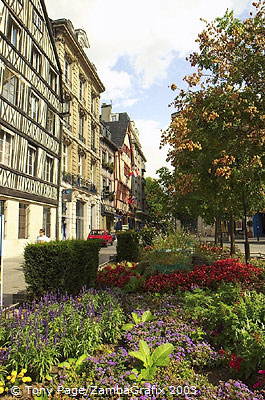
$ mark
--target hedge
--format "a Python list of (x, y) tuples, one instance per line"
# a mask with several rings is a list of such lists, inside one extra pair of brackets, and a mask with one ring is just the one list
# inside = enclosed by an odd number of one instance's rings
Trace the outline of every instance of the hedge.
[(83, 287), (93, 287), (95, 282), (99, 264), (99, 252), (101, 241), (67, 240), (36, 244), (31, 244), (27, 245), (24, 251), (24, 270), (25, 280), (28, 286), (28, 291), (34, 296), (38, 296), (48, 292), (58, 291), (62, 293), (75, 294), (79, 293)]
[(133, 231), (127, 231), (123, 232), (117, 233), (117, 261), (138, 261), (139, 257), (139, 237), (137, 232)]

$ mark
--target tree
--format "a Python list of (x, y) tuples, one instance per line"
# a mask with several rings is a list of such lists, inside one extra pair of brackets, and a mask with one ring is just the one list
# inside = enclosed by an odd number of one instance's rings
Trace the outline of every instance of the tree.
[[(206, 218), (212, 219), (215, 214), (215, 220), (220, 217), (232, 220), (244, 215), (245, 227), (245, 241), (246, 257), (248, 261), (249, 253), (246, 220), (247, 215), (260, 210), (264, 205), (264, 170), (265, 154), (264, 150), (265, 136), (264, 92), (265, 86), (265, 59), (264, 55), (265, 41), (265, 11), (264, 0), (253, 4), (256, 10), (255, 16), (242, 21), (235, 19), (232, 12), (227, 12), (223, 18), (218, 18), (212, 23), (207, 23), (206, 28), (198, 37), (199, 51), (189, 57), (190, 64), (198, 69), (195, 73), (184, 78), (190, 87), (186, 90), (180, 90), (173, 104), (176, 110), (169, 128), (162, 136), (162, 145), (167, 144), (171, 146), (168, 158), (184, 181), (189, 180), (189, 191), (193, 191), (203, 202), (202, 212)], [(176, 181), (176, 190), (181, 190), (181, 185)], [(174, 83), (171, 88), (176, 91)]]

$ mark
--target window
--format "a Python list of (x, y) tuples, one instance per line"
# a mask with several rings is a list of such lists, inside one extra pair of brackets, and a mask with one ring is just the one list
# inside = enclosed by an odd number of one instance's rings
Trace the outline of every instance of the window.
[(84, 97), (85, 87), (85, 82), (83, 78), (80, 78), (79, 91), (79, 96), (80, 100), (84, 101), (85, 99), (84, 100), (85, 95)]
[(26, 239), (28, 234), (28, 205), (23, 203), (19, 203), (19, 215), (18, 234), (18, 238), (21, 239)]
[(27, 173), (32, 176), (35, 176), (36, 154), (36, 149), (33, 147), (29, 145), (28, 147), (27, 158)]
[(79, 153), (78, 160), (78, 173), (81, 177), (83, 173), (83, 159), (81, 155)]
[(49, 182), (53, 182), (54, 163), (54, 159), (51, 157), (47, 155), (46, 158), (44, 166), (44, 180), (48, 181)]
[(19, 27), (14, 21), (10, 16), (8, 22), (7, 37), (13, 46), (18, 50), (20, 49), (21, 31)]
[(71, 65), (68, 58), (65, 58), (64, 71), (65, 82), (69, 85), (71, 85)]
[(43, 207), (43, 227), (45, 230), (45, 232), (46, 236), (50, 237), (51, 235), (51, 209), (48, 207)]
[(84, 116), (80, 116), (79, 119), (79, 137), (80, 139), (83, 138), (84, 134)]
[(49, 133), (54, 134), (55, 134), (55, 113), (48, 108), (47, 110), (46, 123), (46, 129)]
[(37, 50), (37, 49), (33, 44), (32, 48), (32, 52), (31, 61), (32, 66), (38, 73), (39, 74), (41, 73), (42, 59), (41, 53)]
[(12, 145), (12, 136), (4, 132), (0, 132), (0, 163), (9, 166), (11, 165)]
[(49, 84), (53, 91), (56, 92), (57, 92), (57, 74), (51, 69), (50, 68), (49, 75)]
[(92, 91), (91, 98), (91, 111), (94, 115), (97, 114), (97, 97), (95, 93), (93, 92)]
[(3, 82), (3, 86), (2, 93), (3, 97), (11, 103), (15, 105), (17, 105), (18, 93), (18, 79), (16, 75), (11, 71), (7, 69), (4, 70)]
[(119, 121), (119, 114), (112, 114), (111, 116), (111, 120), (112, 122)]
[(68, 168), (68, 148), (66, 144), (63, 144), (62, 161), (62, 165), (63, 171), (67, 172)]
[(96, 128), (94, 124), (92, 124), (91, 127), (91, 149), (94, 151), (96, 151)]
[(107, 154), (104, 150), (102, 153), (102, 164), (106, 164), (107, 162)]
[(33, 9), (32, 20), (33, 20), (33, 24), (42, 32), (43, 28), (42, 29), (43, 25), (43, 22), (41, 18), (38, 13), (37, 13), (35, 9)]
[(29, 116), (33, 119), (38, 122), (39, 118), (39, 114), (40, 102), (38, 97), (32, 92), (30, 93), (29, 104)]
[(71, 101), (69, 100), (65, 100), (63, 104), (63, 119), (69, 126), (70, 122), (71, 106)]
[(92, 183), (96, 184), (96, 170), (97, 166), (95, 162), (93, 160), (91, 163), (91, 179)]

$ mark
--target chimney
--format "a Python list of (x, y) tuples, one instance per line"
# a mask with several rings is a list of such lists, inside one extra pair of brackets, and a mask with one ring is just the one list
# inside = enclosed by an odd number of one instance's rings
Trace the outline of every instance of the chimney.
[(101, 107), (101, 117), (102, 121), (109, 122), (111, 121), (112, 105), (110, 104), (103, 103)]

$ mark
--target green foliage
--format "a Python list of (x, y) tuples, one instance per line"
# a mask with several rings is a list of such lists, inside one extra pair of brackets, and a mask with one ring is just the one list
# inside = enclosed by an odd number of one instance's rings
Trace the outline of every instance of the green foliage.
[(182, 230), (171, 231), (168, 235), (160, 235), (155, 239), (153, 244), (154, 244), (155, 249), (159, 250), (163, 250), (167, 249), (181, 252), (191, 254), (197, 242), (197, 240), (194, 235), (192, 235)]
[(123, 288), (124, 291), (128, 293), (131, 293), (136, 292), (141, 290), (144, 284), (144, 277), (135, 276), (131, 276), (129, 281)]
[(117, 343), (121, 336), (121, 327), (124, 323), (124, 314), (121, 307), (115, 297), (106, 292), (99, 293), (88, 291), (74, 299), (70, 297), (59, 298), (51, 296), (47, 296), (40, 302), (29, 308), (20, 309), (18, 315), (6, 317), (2, 316), (0, 322), (6, 333), (4, 341), (0, 341), (0, 347), (4, 346), (9, 348), (7, 364), (9, 368), (16, 369), (26, 367), (35, 377), (43, 379), (46, 375), (50, 373), (51, 367), (66, 359), (78, 358), (84, 354), (92, 353), (100, 344)]
[(133, 262), (134, 261), (138, 261), (139, 257), (139, 237), (137, 232), (133, 231), (124, 231), (126, 232), (121, 232), (117, 234), (117, 261), (129, 261)]
[(150, 246), (153, 244), (153, 240), (154, 240), (157, 234), (157, 230), (155, 228), (149, 227), (145, 227), (138, 232), (141, 245), (145, 247), (146, 246)]
[(28, 286), (29, 292), (35, 296), (41, 295), (47, 292), (56, 291), (65, 292), (73, 294), (77, 294), (83, 287), (89, 287), (94, 286), (98, 268), (99, 260), (98, 256), (100, 247), (100, 241), (67, 240), (69, 241), (61, 241), (27, 245), (24, 252), (24, 257), (25, 261), (24, 268), (25, 280)]
[(224, 284), (215, 293), (208, 290), (196, 290), (191, 293), (186, 292), (183, 299), (185, 313), (194, 319), (199, 320), (208, 332), (213, 332), (212, 339), (214, 343), (244, 359), (240, 371), (241, 376), (248, 377), (257, 370), (263, 368), (265, 360), (265, 295), (254, 291), (241, 293), (239, 286), (235, 286), (228, 284)]
[(124, 325), (123, 325), (122, 329), (125, 330), (129, 330), (133, 329), (135, 325), (142, 323), (148, 322), (154, 320), (154, 316), (152, 314), (150, 310), (146, 311), (140, 316), (134, 312), (133, 311), (131, 315), (134, 322), (134, 324), (132, 323), (128, 323)]
[(168, 365), (170, 361), (169, 355), (171, 354), (175, 347), (170, 343), (166, 343), (159, 346), (151, 353), (150, 349), (147, 344), (144, 340), (140, 340), (139, 345), (139, 350), (135, 351), (129, 352), (129, 355), (136, 358), (142, 362), (144, 367), (140, 371), (136, 369), (132, 370), (133, 374), (130, 375), (130, 379), (138, 381), (146, 380), (149, 381), (154, 379), (157, 367), (164, 367)]

